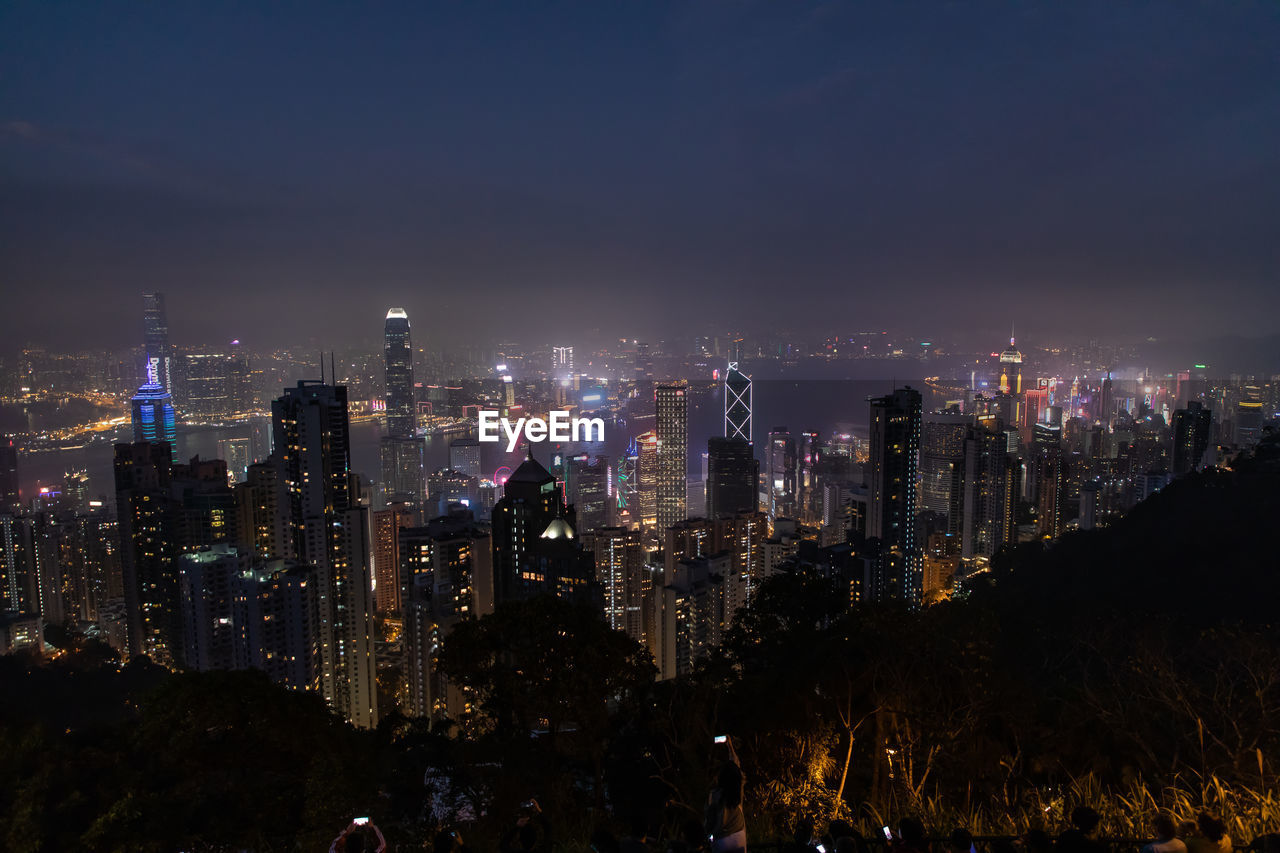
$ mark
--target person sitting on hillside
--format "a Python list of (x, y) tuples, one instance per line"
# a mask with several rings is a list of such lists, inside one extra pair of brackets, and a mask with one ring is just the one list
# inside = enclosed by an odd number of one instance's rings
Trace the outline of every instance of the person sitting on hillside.
[(1177, 827), (1172, 817), (1168, 814), (1160, 813), (1153, 820), (1153, 829), (1155, 833), (1155, 839), (1143, 848), (1142, 853), (1188, 853), (1186, 844), (1177, 837)]
[(1232, 853), (1232, 843), (1226, 832), (1226, 825), (1220, 818), (1208, 812), (1201, 812), (1197, 818), (1197, 832), (1186, 839), (1186, 846), (1188, 853)]
[(1072, 810), (1071, 819), (1072, 827), (1060, 834), (1056, 848), (1059, 853), (1104, 853), (1105, 847), (1095, 839), (1101, 817), (1093, 808), (1086, 806), (1079, 806)]

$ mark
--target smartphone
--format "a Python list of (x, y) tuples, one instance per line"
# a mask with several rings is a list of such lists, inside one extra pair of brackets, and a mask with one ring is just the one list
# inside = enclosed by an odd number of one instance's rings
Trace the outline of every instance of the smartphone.
[(893, 841), (893, 835), (891, 830), (889, 826), (885, 825), (882, 829), (884, 835), (886, 840)]
[(817, 843), (815, 848), (818, 853), (827, 853), (825, 846), (821, 843)]
[(353, 824), (360, 826), (366, 826), (369, 822), (369, 817), (357, 817), (353, 819)]
[(727, 743), (727, 735), (718, 735), (714, 737), (714, 743), (718, 744)]

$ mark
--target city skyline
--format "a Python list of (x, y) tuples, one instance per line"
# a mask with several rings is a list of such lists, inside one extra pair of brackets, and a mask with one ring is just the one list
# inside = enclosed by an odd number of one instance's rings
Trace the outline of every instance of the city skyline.
[(1280, 827), (1280, 579), (1272, 535), (1280, 496), (1280, 3), (1159, 0), (1008, 3), (684, 0), (631, 3), (130, 4), (0, 3), (0, 696), (0, 847), (38, 850), (411, 850), (549, 853), (1274, 853)]

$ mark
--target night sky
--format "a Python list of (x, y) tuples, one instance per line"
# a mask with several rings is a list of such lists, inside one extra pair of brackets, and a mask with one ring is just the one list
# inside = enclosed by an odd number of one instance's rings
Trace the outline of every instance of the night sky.
[(141, 291), (166, 291), (174, 343), (376, 340), (387, 305), (407, 307), (418, 337), (453, 342), (474, 330), (544, 341), (576, 326), (660, 336), (739, 325), (828, 331), (887, 325), (926, 332), (1019, 329), (1030, 335), (1202, 335), (1275, 333), (1280, 312), (1280, 2), (673, 3), (597, 1), (581, 3), (2, 3), (0, 11), (0, 337), (8, 344), (121, 346), (141, 341)]

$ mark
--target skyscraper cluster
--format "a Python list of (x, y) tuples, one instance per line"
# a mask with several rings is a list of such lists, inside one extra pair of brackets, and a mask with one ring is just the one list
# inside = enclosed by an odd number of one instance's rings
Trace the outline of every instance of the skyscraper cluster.
[[(1214, 464), (1227, 446), (1248, 447), (1264, 428), (1270, 386), (1209, 382), (1197, 368), (1168, 377), (1122, 378), (1106, 366), (1092, 376), (1045, 377), (1011, 339), (984, 377), (893, 387), (870, 399), (866, 427), (840, 422), (830, 432), (774, 426), (755, 443), (755, 387), (736, 338), (721, 375), (654, 381), (654, 372), (671, 363), (667, 342), (626, 341), (614, 358), (620, 381), (588, 375), (599, 354), (575, 360), (573, 346), (525, 351), (513, 344), (478, 353), (456, 381), (437, 357), (413, 348), (408, 312), (392, 307), (382, 325), (383, 352), (347, 362), (352, 380), (304, 379), (270, 394), (270, 420), (256, 414), (248, 354), (171, 348), (163, 294), (148, 294), (144, 303), (143, 381), (129, 402), (132, 440), (113, 447), (114, 503), (91, 497), (88, 475), (79, 470), (23, 499), (14, 442), (0, 444), (0, 645), (39, 648), (45, 624), (71, 624), (121, 650), (178, 669), (260, 669), (289, 689), (315, 691), (343, 718), (367, 728), (389, 711), (377, 701), (390, 695), (403, 713), (433, 720), (458, 719), (476, 704), (440, 667), (440, 650), (458, 625), (511, 602), (549, 594), (583, 604), (651, 653), (661, 679), (687, 673), (714, 651), (766, 581), (778, 574), (809, 574), (830, 584), (842, 607), (877, 601), (924, 607), (991, 569), (1011, 546), (1098, 526), (1182, 476)], [(547, 446), (548, 466), (527, 436), (492, 474), (494, 452), (474, 437), (475, 412), (483, 406), (520, 418), (568, 407), (609, 416), (616, 441)], [(179, 442), (227, 417), (250, 418), (247, 435), (217, 435), (217, 459), (178, 456)], [(353, 469), (352, 420), (367, 422), (379, 452), (379, 479), (365, 483)], [(695, 430), (699, 410), (715, 424), (703, 450)], [(720, 341), (705, 340), (698, 365), (723, 351)], [(415, 383), (415, 361), (426, 365), (427, 382)]]

